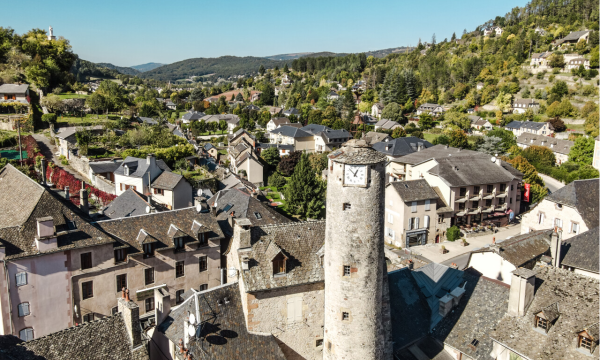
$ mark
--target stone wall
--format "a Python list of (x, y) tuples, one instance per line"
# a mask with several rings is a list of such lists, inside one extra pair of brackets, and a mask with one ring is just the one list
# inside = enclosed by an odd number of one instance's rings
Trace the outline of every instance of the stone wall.
[[(323, 334), (324, 282), (314, 284), (303, 285), (251, 294), (245, 294), (247, 307), (247, 326), (249, 331), (264, 333), (272, 333), (277, 339), (288, 360), (300, 359), (322, 359), (322, 344), (317, 344), (317, 340), (323, 340)], [(288, 305), (288, 300), (301, 298), (302, 308), (301, 321), (288, 321), (288, 307), (294, 305)]]
[(78, 155), (71, 150), (69, 150), (69, 165), (81, 175), (88, 180), (90, 170), (89, 163), (89, 159), (85, 157)]
[(115, 184), (111, 182), (111, 181), (100, 176), (95, 176), (93, 181), (93, 185), (99, 190), (103, 191), (110, 194), (116, 195), (116, 189)]

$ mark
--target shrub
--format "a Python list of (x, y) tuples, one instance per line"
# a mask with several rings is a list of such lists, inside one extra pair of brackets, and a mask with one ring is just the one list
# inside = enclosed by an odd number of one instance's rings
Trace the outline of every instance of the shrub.
[(284, 187), (286, 183), (286, 179), (280, 174), (276, 172), (268, 178), (268, 182), (269, 186), (271, 186), (275, 187), (280, 190)]
[(457, 226), (453, 226), (448, 229), (446, 234), (448, 241), (454, 241), (460, 238), (460, 230)]
[(56, 123), (57, 119), (57, 115), (53, 113), (49, 113), (47, 114), (43, 114), (42, 117), (42, 121), (46, 122), (49, 124), (51, 124)]

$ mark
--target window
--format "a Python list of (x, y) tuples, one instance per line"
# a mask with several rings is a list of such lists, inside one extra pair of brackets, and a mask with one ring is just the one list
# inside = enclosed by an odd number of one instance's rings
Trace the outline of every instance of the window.
[(492, 205), (492, 200), (490, 199), (486, 199), (485, 202), (485, 206), (488, 207)]
[(176, 262), (176, 278), (184, 276), (184, 261), (178, 261), (180, 262)]
[(94, 320), (94, 313), (88, 313), (83, 316), (83, 322), (90, 322)]
[(343, 276), (350, 276), (351, 274), (351, 266), (347, 265), (344, 265), (343, 268)]
[(154, 255), (155, 247), (155, 243), (151, 243), (147, 244), (143, 244), (144, 256), (144, 258), (153, 257)]
[(574, 222), (571, 222), (571, 233), (578, 234), (579, 234), (579, 224)]
[(208, 289), (208, 284), (201, 284), (199, 287), (199, 291), (204, 291)]
[(332, 348), (332, 343), (329, 341), (328, 340), (327, 347), (330, 352)]
[(34, 339), (33, 329), (31, 328), (25, 328), (19, 332), (19, 336), (21, 340), (25, 341), (29, 341)]
[(280, 252), (278, 255), (273, 258), (273, 275), (281, 274), (285, 274), (286, 272), (286, 265), (285, 261), (286, 259), (284, 255)]
[(316, 342), (316, 347), (324, 346), (323, 345), (323, 339), (317, 339)]
[(415, 201), (414, 200), (411, 204), (411, 212), (417, 212), (417, 202)]
[(424, 228), (429, 228), (429, 216), (425, 215), (427, 216), (424, 216)]
[(579, 335), (579, 346), (580, 348), (584, 348), (590, 351), (590, 352), (592, 351), (593, 341), (590, 339), (584, 336)]
[(86, 252), (88, 253), (82, 253), (81, 256), (81, 269), (83, 270), (92, 268), (92, 256), (91, 252)]
[(153, 190), (154, 194), (161, 195), (161, 196), (164, 195), (164, 190), (162, 189), (153, 188)]
[(492, 193), (493, 191), (493, 185), (487, 185), (487, 191), (485, 192), (489, 193)]
[(393, 214), (389, 213), (388, 214), (388, 220), (387, 218), (388, 223), (393, 224)]
[(474, 195), (479, 194), (480, 190), (480, 187), (478, 186), (474, 186), (474, 190), (473, 193)]
[(287, 298), (287, 319), (288, 323), (290, 323), (302, 321), (302, 309), (303, 301), (302, 297), (296, 296)]
[(23, 302), (25, 303), (20, 303), (18, 306), (18, 316), (21, 317), (26, 316), (30, 314), (30, 306), (28, 302)]
[(82, 299), (86, 299), (94, 297), (93, 296), (93, 281), (89, 281), (87, 282), (83, 282), (82, 285)]
[(116, 290), (117, 292), (121, 292), (123, 288), (127, 288), (127, 274), (116, 275)]
[(514, 199), (510, 198), (509, 199), (509, 203), (512, 204), (512, 200)]
[(207, 257), (205, 256), (203, 256), (199, 258), (199, 271), (202, 272), (207, 270)]
[(183, 303), (184, 299), (182, 296), (184, 294), (185, 290), (181, 289), (183, 290), (177, 290), (176, 293), (176, 305)]
[(555, 223), (554, 221), (555, 226), (562, 229), (562, 224), (563, 226), (562, 220), (559, 218), (555, 218)]
[(200, 233), (198, 234), (199, 240), (199, 246), (203, 246), (207, 245), (207, 240), (206, 233)]
[(112, 308), (111, 311), (111, 315), (114, 315), (118, 313), (118, 307), (116, 306)]
[(500, 192), (504, 192), (506, 189), (506, 184), (500, 184)]
[(174, 245), (176, 250), (183, 250), (184, 248), (184, 238), (182, 237), (177, 237), (179, 238), (174, 238)]
[(562, 210), (562, 204), (556, 204), (556, 209), (561, 210)]
[(538, 224), (543, 224), (545, 218), (545, 214), (541, 212), (538, 215)]
[(463, 202), (464, 203), (459, 203), (458, 209), (460, 210), (458, 211), (461, 211), (465, 209), (465, 203)]
[(262, 215), (258, 212), (254, 212), (254, 216), (257, 217), (255, 218), (259, 220), (262, 219)]
[(462, 197), (466, 196), (466, 188), (462, 187), (461, 187), (459, 191), (459, 196)]
[(16, 274), (16, 285), (18, 286), (22, 286), (27, 285), (27, 273), (25, 272), (20, 272)]
[(124, 262), (126, 259), (126, 249), (116, 249), (114, 252), (114, 259), (115, 263)]
[(510, 189), (510, 191), (513, 191), (514, 190), (514, 186), (515, 185), (511, 184)]
[(347, 312), (342, 312), (342, 320), (344, 321), (348, 321), (349, 319), (349, 313)]
[(389, 238), (395, 239), (395, 233), (393, 229), (389, 228), (386, 227), (386, 236), (391, 237)]
[(154, 268), (148, 268), (144, 270), (145, 280), (145, 285), (153, 284), (155, 280), (154, 279)]
[(505, 198), (499, 198), (498, 200), (498, 204), (501, 205), (502, 205), (506, 202)]
[(474, 208), (478, 208), (479, 206), (479, 201), (473, 201), (472, 203), (472, 207)]
[(145, 311), (148, 312), (153, 311), (155, 308), (154, 297), (150, 297), (150, 298), (145, 299)]
[(444, 221), (444, 215), (439, 215), (438, 218), (438, 224), (442, 224)]
[(536, 316), (536, 327), (539, 328), (543, 329), (547, 331), (548, 329), (548, 321), (542, 317)]
[(430, 209), (430, 200), (428, 199), (426, 200), (425, 201), (425, 211), (429, 211)]
[(351, 204), (349, 203), (345, 203), (343, 204), (343, 208), (344, 212), (346, 210), (350, 210), (351, 208)]

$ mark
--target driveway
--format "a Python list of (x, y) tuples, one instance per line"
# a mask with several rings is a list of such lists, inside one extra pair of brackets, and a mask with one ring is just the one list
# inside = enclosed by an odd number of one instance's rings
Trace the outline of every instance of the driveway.
[(538, 174), (543, 180), (546, 185), (547, 188), (553, 193), (565, 186), (563, 183), (551, 177), (544, 174), (538, 173)]
[(84, 177), (78, 172), (68, 166), (62, 165), (60, 160), (56, 154), (57, 152), (57, 148), (52, 140), (51, 140), (43, 134), (38, 133), (32, 135), (39, 145), (40, 151), (46, 158), (48, 161), (52, 161), (56, 166), (61, 168), (74, 176), (79, 180), (84, 181), (90, 185), (90, 180)]
[[(465, 247), (461, 246), (459, 241), (452, 242), (446, 241), (439, 244), (433, 244), (414, 246), (410, 248), (412, 252), (422, 256), (432, 262), (441, 263), (448, 265), (447, 262), (454, 262), (458, 263), (465, 259), (460, 258), (454, 259), (458, 261), (448, 261), (453, 258), (458, 257), (467, 253), (485, 246), (491, 244), (494, 236), (496, 238), (496, 242), (502, 241), (508, 237), (518, 235), (520, 234), (521, 225), (517, 223), (504, 228), (497, 233), (467, 239), (469, 245)], [(445, 254), (441, 254), (440, 249), (442, 245), (449, 251)]]

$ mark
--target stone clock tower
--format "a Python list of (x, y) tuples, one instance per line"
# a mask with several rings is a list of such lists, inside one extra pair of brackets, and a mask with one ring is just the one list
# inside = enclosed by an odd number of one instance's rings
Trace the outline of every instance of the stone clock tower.
[(384, 255), (384, 208), (385, 204), (384, 185), (386, 157), (370, 147), (362, 140), (350, 140), (340, 149), (329, 155), (327, 196), (325, 254), (324, 262), (325, 280), (325, 305), (323, 358), (327, 360), (344, 359), (379, 360), (392, 358), (389, 317), (389, 295)]

